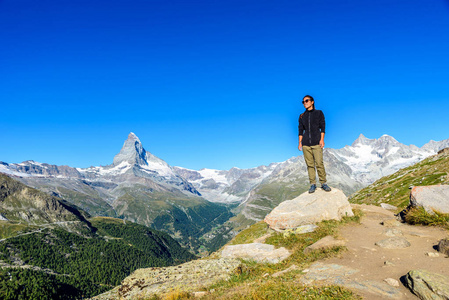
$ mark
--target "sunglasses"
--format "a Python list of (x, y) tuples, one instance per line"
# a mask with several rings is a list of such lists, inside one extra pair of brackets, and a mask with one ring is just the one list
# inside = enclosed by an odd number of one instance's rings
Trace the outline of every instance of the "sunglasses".
[(309, 99), (305, 99), (307, 100), (303, 100), (302, 103), (302, 104), (307, 103), (313, 101)]

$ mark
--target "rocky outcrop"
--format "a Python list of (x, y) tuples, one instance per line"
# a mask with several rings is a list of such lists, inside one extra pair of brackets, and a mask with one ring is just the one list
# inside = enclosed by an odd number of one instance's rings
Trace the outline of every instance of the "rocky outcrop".
[(424, 270), (411, 270), (405, 277), (405, 281), (410, 290), (421, 299), (430, 299), (434, 300), (439, 299), (444, 300), (442, 299), (449, 300), (449, 278), (445, 276)]
[(88, 224), (85, 217), (89, 216), (84, 212), (79, 210), (74, 206), (57, 197), (54, 197), (25, 185), (12, 178), (0, 173), (0, 209), (1, 219), (6, 220), (20, 222), (25, 222), (31, 224), (38, 224), (70, 222), (80, 222), (84, 224)]
[(277, 249), (272, 245), (260, 243), (249, 243), (251, 244), (229, 245), (225, 246), (220, 255), (224, 258), (239, 258), (249, 260), (253, 260), (259, 262), (278, 263), (289, 257), (291, 254), (286, 248), (282, 247)]
[(325, 220), (341, 220), (341, 216), (353, 216), (352, 210), (347, 198), (342, 191), (333, 188), (331, 192), (326, 192), (319, 190), (312, 194), (304, 193), (292, 200), (284, 201), (265, 217), (264, 221), (273, 229), (278, 230), (282, 230), (295, 228), (304, 225), (316, 223)]
[(433, 211), (437, 211), (443, 213), (449, 214), (449, 185), (436, 185), (432, 186), (417, 186), (413, 187), (410, 197), (410, 205), (413, 207), (422, 207), (429, 213), (433, 214)]
[(222, 259), (199, 260), (188, 262), (181, 265), (169, 267), (139, 269), (134, 272), (123, 280), (121, 285), (105, 293), (92, 298), (93, 300), (138, 299), (148, 299), (156, 294), (161, 295), (172, 291), (193, 292), (200, 291), (201, 288), (209, 286), (221, 280), (227, 279), (241, 263), (238, 259), (230, 259), (220, 258)]
[[(341, 285), (350, 289), (354, 289), (361, 293), (370, 295), (370, 299), (400, 299), (401, 297), (400, 291), (397, 288), (393, 287), (386, 283), (367, 280), (357, 280), (352, 278), (352, 275), (358, 273), (359, 270), (336, 264), (327, 264), (319, 262), (316, 262), (303, 272), (306, 274), (301, 277), (300, 282), (305, 285), (310, 285), (314, 286), (319, 285)], [(375, 298), (371, 297), (375, 296)]]

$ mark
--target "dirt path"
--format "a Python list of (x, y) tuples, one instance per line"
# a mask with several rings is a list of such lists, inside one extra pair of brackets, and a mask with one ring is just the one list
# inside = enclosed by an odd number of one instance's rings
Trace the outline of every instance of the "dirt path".
[[(449, 236), (449, 232), (441, 228), (408, 225), (397, 222), (392, 212), (376, 206), (362, 205), (352, 205), (365, 213), (360, 224), (344, 226), (340, 232), (341, 238), (347, 240), (348, 251), (342, 253), (341, 257), (328, 259), (321, 262), (327, 264), (336, 264), (360, 271), (347, 276), (352, 280), (377, 282), (385, 284), (384, 279), (391, 278), (399, 281), (400, 285), (395, 289), (398, 293), (392, 298), (401, 299), (418, 299), (401, 283), (400, 278), (413, 269), (423, 269), (444, 275), (449, 277), (449, 259), (440, 253), (438, 257), (429, 257), (426, 253), (437, 253), (435, 247), (440, 240)], [(390, 237), (392, 233), (405, 238), (411, 243), (410, 247), (399, 249), (387, 249), (379, 247), (374, 243)], [(385, 299), (385, 296), (363, 290), (354, 290), (366, 299)], [(385, 221), (385, 225), (380, 224)]]

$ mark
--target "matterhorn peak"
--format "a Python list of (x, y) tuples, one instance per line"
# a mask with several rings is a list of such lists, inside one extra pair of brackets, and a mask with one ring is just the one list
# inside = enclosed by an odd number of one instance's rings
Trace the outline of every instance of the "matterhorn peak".
[(121, 150), (114, 158), (113, 165), (118, 165), (124, 162), (127, 162), (132, 165), (134, 164), (143, 165), (147, 165), (146, 156), (146, 152), (141, 143), (138, 137), (132, 132), (128, 136), (127, 140), (125, 141)]
[(128, 136), (128, 140), (135, 140), (139, 142), (140, 142), (139, 138), (132, 132), (130, 132)]

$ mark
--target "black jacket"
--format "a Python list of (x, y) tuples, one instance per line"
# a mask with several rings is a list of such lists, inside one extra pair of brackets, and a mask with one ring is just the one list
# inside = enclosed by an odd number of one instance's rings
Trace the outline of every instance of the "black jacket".
[(298, 121), (299, 125), (298, 126), (299, 136), (303, 136), (302, 143), (303, 146), (311, 146), (318, 145), (321, 138), (321, 133), (325, 133), (325, 120), (324, 115), (322, 111), (314, 109), (310, 111), (307, 110), (302, 116), (300, 116)]

